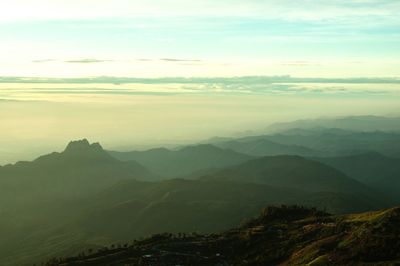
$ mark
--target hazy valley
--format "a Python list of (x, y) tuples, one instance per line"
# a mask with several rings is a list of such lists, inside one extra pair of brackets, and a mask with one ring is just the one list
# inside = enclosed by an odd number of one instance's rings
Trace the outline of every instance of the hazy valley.
[(13, 0), (0, 3), (0, 266), (304, 266), (400, 266), (400, 0), (190, 0), (160, 0), (142, 1), (120, 0)]
[(397, 131), (355, 130), (317, 127), (313, 124), (308, 128), (290, 128), (271, 134), (234, 139), (214, 138), (208, 143), (195, 144), (174, 149), (158, 148), (149, 150), (127, 152), (107, 151), (98, 143), (91, 144), (85, 139), (70, 142), (62, 152), (55, 152), (42, 156), (31, 162), (21, 162), (0, 167), (1, 201), (1, 261), (5, 264), (29, 265), (33, 262), (43, 262), (55, 257), (72, 256), (84, 250), (95, 250), (113, 245), (129, 243), (135, 239), (168, 232), (172, 234), (185, 233), (209, 234), (224, 231), (254, 217), (266, 206), (293, 205), (312, 207), (334, 214), (357, 213), (394, 207), (400, 204), (400, 199), (397, 192), (400, 188), (398, 163), (400, 159), (396, 157), (400, 135)]

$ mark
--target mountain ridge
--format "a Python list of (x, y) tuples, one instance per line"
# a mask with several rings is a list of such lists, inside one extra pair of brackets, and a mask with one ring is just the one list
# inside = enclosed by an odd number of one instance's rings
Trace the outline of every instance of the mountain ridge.
[(364, 213), (334, 216), (318, 210), (295, 206), (286, 206), (276, 207), (272, 206), (264, 209), (259, 216), (250, 220), (235, 228), (220, 233), (207, 235), (191, 234), (183, 234), (175, 235), (167, 233), (154, 235), (143, 240), (137, 240), (128, 244), (99, 249), (97, 252), (81, 253), (74, 257), (54, 258), (48, 262), (48, 266), (69, 265), (101, 265), (108, 266), (120, 264), (133, 265), (177, 265), (181, 264), (200, 265), (336, 265), (395, 265), (400, 259), (400, 230), (397, 225), (400, 221), (400, 207)]
[(125, 161), (133, 160), (138, 162), (157, 174), (166, 178), (172, 178), (188, 176), (197, 171), (215, 168), (222, 168), (249, 160), (254, 158), (253, 156), (242, 154), (232, 150), (220, 148), (210, 144), (200, 144), (198, 145), (190, 145), (182, 147), (176, 150), (171, 150), (164, 148), (160, 148), (141, 151), (122, 152), (108, 151), (112, 156), (120, 160)]
[(374, 187), (391, 195), (391, 197), (400, 202), (400, 198), (398, 194), (400, 187), (400, 158), (392, 158), (377, 152), (369, 152), (356, 155), (342, 156), (335, 157), (313, 158), (313, 159), (331, 166), (345, 173), (349, 176), (372, 187)]

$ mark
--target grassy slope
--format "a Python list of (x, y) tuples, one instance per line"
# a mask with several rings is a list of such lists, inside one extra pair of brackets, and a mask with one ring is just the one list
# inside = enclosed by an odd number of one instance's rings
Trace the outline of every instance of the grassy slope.
[(349, 176), (370, 186), (386, 192), (399, 202), (400, 198), (399, 192), (400, 188), (400, 159), (388, 157), (377, 153), (365, 153), (365, 154), (337, 157), (318, 158), (314, 159), (317, 160), (333, 167), (345, 173)]
[(400, 208), (395, 208), (366, 213), (334, 216), (312, 209), (307, 209), (299, 207), (269, 207), (264, 210), (259, 217), (248, 222), (237, 228), (232, 229), (219, 234), (203, 235), (190, 235), (186, 236), (166, 234), (158, 235), (120, 247), (104, 248), (96, 252), (88, 252), (79, 256), (52, 260), (48, 265), (175, 265), (179, 264), (188, 265), (214, 265), (218, 264), (239, 265), (394, 265), (400, 262)]

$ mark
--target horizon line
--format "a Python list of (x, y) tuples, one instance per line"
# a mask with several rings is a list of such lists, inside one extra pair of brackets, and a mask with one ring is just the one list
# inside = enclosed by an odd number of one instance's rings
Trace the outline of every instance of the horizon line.
[(70, 82), (75, 83), (83, 82), (88, 83), (131, 83), (154, 82), (173, 82), (175, 83), (196, 82), (200, 83), (210, 81), (216, 82), (237, 81), (266, 81), (274, 83), (274, 82), (305, 83), (305, 82), (326, 83), (385, 83), (400, 84), (400, 76), (382, 76), (368, 77), (364, 76), (344, 77), (317, 77), (306, 77), (287, 75), (255, 75), (233, 76), (171, 76), (149, 77), (121, 76), (116, 76), (98, 75), (100, 76), (64, 77), (27, 76), (0, 76), (0, 83), (49, 83), (53, 82), (57, 83), (61, 82), (66, 83)]

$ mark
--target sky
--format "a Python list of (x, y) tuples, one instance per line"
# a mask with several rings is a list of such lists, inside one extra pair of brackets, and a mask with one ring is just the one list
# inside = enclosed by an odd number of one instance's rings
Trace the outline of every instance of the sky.
[(145, 1), (125, 0), (0, 0), (0, 164), (32, 159), (42, 154), (54, 151), (61, 151), (70, 140), (86, 138), (102, 143), (106, 148), (124, 150), (195, 143), (214, 136), (236, 136), (248, 131), (262, 133), (269, 124), (300, 119), (354, 115), (400, 116), (400, 0), (296, 0), (149, 0)]
[(86, 138), (93, 142), (100, 142), (106, 149), (117, 150), (140, 150), (158, 147), (176, 147), (182, 145), (199, 143), (215, 136), (227, 137), (260, 134), (265, 134), (271, 123), (305, 119), (362, 115), (400, 116), (400, 79), (332, 79), (310, 78), (303, 79), (280, 76), (276, 77), (207, 78), (135, 79), (112, 78), (74, 79), (0, 78), (0, 165), (21, 160), (30, 160), (53, 151), (62, 151), (69, 141)]
[(400, 0), (333, 0), (329, 1), (307, 0), (290, 1), (286, 0), (158, 0), (146, 1), (124, 0), (46, 0), (37, 1), (25, 0), (1, 1), (0, 18), (0, 76), (57, 77), (120, 76), (149, 77), (180, 76), (211, 76), (288, 75), (306, 77), (400, 77), (400, 15)]

